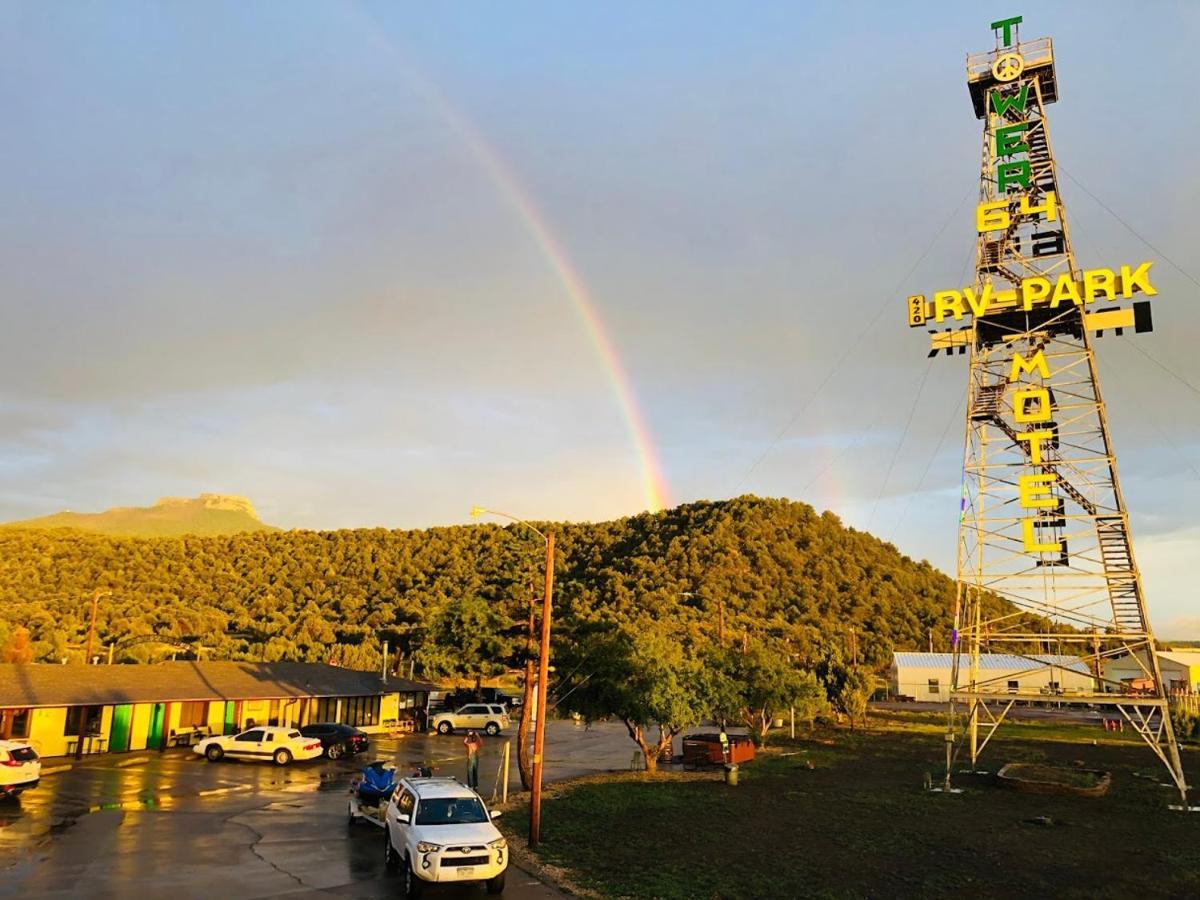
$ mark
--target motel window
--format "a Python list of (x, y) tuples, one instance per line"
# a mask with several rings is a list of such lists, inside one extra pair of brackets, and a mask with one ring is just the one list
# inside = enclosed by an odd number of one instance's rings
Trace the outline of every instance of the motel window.
[(179, 725), (181, 729), (187, 729), (205, 726), (208, 722), (209, 701), (191, 701), (178, 704), (180, 708)]
[(1019, 680), (1008, 680), (1007, 685), (1008, 691), (1016, 693), (1019, 689)]
[(95, 735), (100, 733), (103, 707), (99, 706), (73, 706), (68, 708), (64, 728), (64, 736), (77, 736), (81, 730), (81, 719), (84, 726), (83, 734)]
[(940, 694), (940, 684), (939, 679), (928, 679), (928, 692), (931, 694)]
[(17, 738), (28, 738), (31, 715), (31, 710), (17, 708), (0, 710), (0, 739)]
[(353, 727), (374, 726), (380, 722), (381, 700), (380, 696), (341, 697), (341, 712), (338, 716), (338, 698), (322, 698), (317, 701), (315, 722), (339, 722)]
[(354, 727), (371, 726), (378, 724), (380, 714), (381, 698), (377, 696), (367, 696), (348, 698), (345, 702), (343, 720), (346, 724)]
[(337, 700), (334, 698), (320, 698), (317, 702), (315, 722), (335, 722), (337, 713)]

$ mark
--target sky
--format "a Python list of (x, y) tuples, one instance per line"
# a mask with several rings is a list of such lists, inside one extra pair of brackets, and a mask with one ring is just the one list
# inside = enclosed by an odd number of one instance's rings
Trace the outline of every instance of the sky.
[(0, 520), (153, 502), (158, 496), (221, 492), (250, 496), (265, 521), (285, 527), (422, 526), (462, 522), (475, 504), (540, 519), (603, 520), (666, 504), (752, 493), (805, 500), (952, 573), (956, 543), (965, 360), (926, 357), (925, 335), (904, 325), (903, 297), (965, 283), (975, 243), (972, 223), (980, 134), (965, 88), (964, 54), (992, 48), (991, 20), (1023, 13), (1022, 37), (1054, 36), (1061, 95), (1049, 118), (1071, 230), (1084, 268), (1155, 260), (1155, 333), (1100, 342), (1100, 370), (1152, 618), (1162, 636), (1200, 639), (1200, 607), (1189, 571), (1200, 542), (1200, 363), (1193, 344), (1200, 327), (1200, 175), (1193, 164), (1200, 125), (1192, 84), (1200, 5), (1068, 3), (1007, 7), (958, 3), (697, 4), (21, 3), (0, 0), (0, 272)]

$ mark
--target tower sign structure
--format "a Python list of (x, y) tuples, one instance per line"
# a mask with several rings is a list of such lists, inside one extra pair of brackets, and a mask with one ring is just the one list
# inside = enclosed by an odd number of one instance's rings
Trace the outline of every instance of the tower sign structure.
[[(1101, 706), (1130, 725), (1165, 765), (1186, 809), (1187, 791), (1135, 556), (1092, 345), (1096, 336), (1151, 330), (1151, 262), (1082, 271), (1077, 266), (1061, 196), (1045, 109), (1059, 97), (1051, 38), (1019, 40), (1020, 16), (994, 22), (995, 49), (967, 57), (967, 82), (976, 117), (983, 121), (975, 274), (972, 285), (907, 298), (909, 326), (930, 328), (931, 354), (970, 356), (955, 611), (951, 744), (963, 725), (972, 768), (1016, 701), (1053, 701), (1064, 706)], [(981, 665), (981, 652), (1007, 652), (1028, 660), (1028, 676), (1048, 672), (1049, 694), (1020, 686), (1030, 681), (1005, 672), (1001, 681)], [(1092, 690), (1067, 692), (1058, 688), (1066, 656), (1084, 659), (1095, 676)], [(1106, 680), (1105, 662), (1128, 655), (1139, 661), (1145, 676), (1129, 684)]]

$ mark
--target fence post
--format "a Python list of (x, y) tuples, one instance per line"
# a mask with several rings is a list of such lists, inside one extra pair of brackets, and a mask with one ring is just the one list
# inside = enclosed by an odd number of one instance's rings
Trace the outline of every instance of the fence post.
[(503, 756), (501, 797), (503, 804), (507, 802), (509, 778), (510, 774), (510, 761), (511, 739), (504, 744)]

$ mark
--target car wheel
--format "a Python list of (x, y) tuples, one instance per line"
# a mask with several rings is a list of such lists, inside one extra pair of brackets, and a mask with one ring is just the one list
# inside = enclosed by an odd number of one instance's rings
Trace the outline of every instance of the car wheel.
[(438, 733), (444, 735), (448, 735), (452, 733), (453, 727), (449, 721), (443, 721), (438, 723), (437, 728)]
[(498, 895), (504, 892), (505, 882), (506, 870), (498, 875), (486, 881), (485, 884), (487, 893), (491, 895)]
[(414, 900), (422, 895), (424, 886), (424, 882), (416, 875), (411, 858), (406, 856), (405, 865), (405, 880), (404, 885), (406, 898)]
[(393, 871), (397, 868), (399, 861), (399, 857), (392, 844), (390, 832), (390, 828), (385, 827), (384, 836), (384, 858), (385, 868)]
[(329, 746), (326, 750), (326, 754), (329, 759), (335, 760), (340, 758), (345, 754), (344, 744), (336, 743)]
[(222, 748), (218, 745), (211, 745), (206, 749), (205, 754), (206, 758), (211, 762), (216, 762), (222, 759), (224, 752)]
[(281, 749), (276, 751), (273, 758), (276, 765), (284, 766), (291, 762), (292, 758), (292, 754), (287, 749)]
[(498, 723), (494, 722), (489, 722), (485, 727), (485, 733), (490, 736), (495, 736), (499, 734), (501, 729)]

